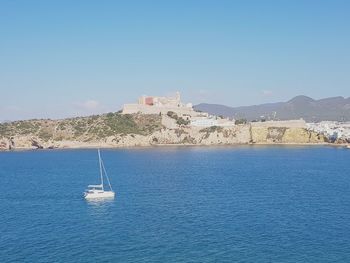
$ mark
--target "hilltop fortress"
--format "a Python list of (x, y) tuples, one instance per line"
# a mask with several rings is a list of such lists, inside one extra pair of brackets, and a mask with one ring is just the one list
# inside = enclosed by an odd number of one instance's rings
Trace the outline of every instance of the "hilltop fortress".
[(199, 115), (193, 108), (191, 103), (185, 104), (181, 102), (181, 95), (177, 91), (175, 97), (169, 97), (149, 96), (143, 95), (138, 99), (138, 103), (130, 104), (124, 104), (122, 112), (124, 114), (134, 114), (138, 113), (143, 114), (166, 114), (170, 111), (177, 113), (179, 115), (188, 116), (190, 117)]
[[(231, 127), (235, 126), (235, 120), (212, 115), (205, 112), (194, 111), (192, 103), (183, 103), (181, 100), (181, 96), (178, 91), (174, 97), (169, 97), (149, 96), (143, 95), (138, 99), (138, 103), (130, 104), (124, 104), (122, 114), (143, 114), (147, 115), (154, 114), (162, 115), (163, 125), (168, 128), (173, 128), (177, 125), (171, 122), (167, 116), (169, 112), (174, 113), (178, 116), (189, 122), (187, 126), (198, 127), (211, 127), (215, 126), (222, 127)], [(307, 128), (305, 120), (299, 119), (301, 120), (274, 121), (258, 122), (252, 122), (251, 126), (255, 129), (270, 127), (276, 127), (299, 128), (303, 129)]]
[(235, 124), (234, 120), (231, 120), (214, 116), (210, 116), (208, 113), (195, 111), (193, 108), (192, 103), (186, 103), (186, 104), (181, 101), (181, 96), (179, 92), (176, 92), (176, 96), (172, 97), (146, 96), (142, 96), (138, 99), (138, 103), (130, 104), (124, 104), (122, 114), (158, 114), (163, 116), (163, 125), (170, 127), (174, 127), (174, 125), (168, 126), (167, 115), (170, 113), (175, 113), (179, 117), (189, 122), (189, 126), (206, 127), (216, 126), (227, 127), (234, 126)]

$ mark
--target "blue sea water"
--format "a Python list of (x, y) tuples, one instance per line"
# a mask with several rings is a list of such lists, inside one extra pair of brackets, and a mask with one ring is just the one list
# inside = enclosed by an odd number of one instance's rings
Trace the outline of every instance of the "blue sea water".
[(66, 150), (11, 152), (0, 152), (0, 262), (226, 262), (350, 262), (350, 150), (328, 147), (272, 147), (244, 146), (238, 147), (183, 147), (107, 150), (102, 150), (102, 156), (113, 187), (116, 192), (116, 199), (111, 201), (89, 202), (83, 199), (82, 193), (88, 184), (98, 183), (98, 164), (96, 150)]

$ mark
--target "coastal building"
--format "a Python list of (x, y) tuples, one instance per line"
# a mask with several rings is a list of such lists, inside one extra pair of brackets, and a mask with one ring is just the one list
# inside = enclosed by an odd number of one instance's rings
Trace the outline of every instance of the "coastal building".
[(346, 122), (326, 121), (321, 121), (323, 122), (315, 123), (308, 123), (307, 126), (309, 130), (319, 133), (324, 135), (331, 140), (334, 140), (341, 139), (350, 141), (350, 122)]
[(206, 118), (205, 117), (203, 118), (197, 118), (193, 120), (191, 120), (191, 126), (200, 127), (204, 127), (217, 126), (217, 120), (213, 118), (208, 118), (210, 117)]
[(224, 127), (231, 127), (235, 126), (235, 122), (234, 120), (230, 120), (225, 118), (221, 118), (216, 116), (202, 116), (198, 117), (195, 117), (191, 118), (191, 126), (198, 127), (209, 127), (213, 126)]

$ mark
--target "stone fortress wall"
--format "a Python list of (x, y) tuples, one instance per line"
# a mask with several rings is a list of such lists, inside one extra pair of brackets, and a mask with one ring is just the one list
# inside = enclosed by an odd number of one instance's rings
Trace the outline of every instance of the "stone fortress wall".
[(176, 113), (181, 116), (190, 116), (190, 117), (199, 115), (199, 113), (194, 110), (191, 103), (185, 104), (181, 102), (181, 97), (178, 91), (174, 97), (144, 96), (146, 95), (142, 96), (138, 99), (138, 103), (130, 104), (124, 104), (122, 114), (134, 114), (138, 113), (145, 114), (167, 114), (167, 112), (172, 111)]
[(255, 122), (250, 123), (251, 129), (251, 139), (253, 143), (311, 143), (324, 143), (325, 141), (324, 136), (314, 132), (307, 129), (307, 125), (304, 120), (300, 119), (300, 120), (277, 121)]
[(256, 122), (251, 122), (251, 126), (254, 127), (259, 127), (263, 128), (270, 127), (276, 127), (295, 128), (307, 128), (307, 126), (306, 122), (302, 119), (298, 120), (294, 120), (278, 121), (274, 121)]
[(167, 114), (168, 111), (172, 111), (177, 113), (178, 115), (182, 115), (187, 116), (185, 115), (192, 116), (196, 116), (198, 113), (193, 110), (193, 108), (181, 107), (163, 106), (159, 107), (140, 104), (125, 104), (123, 108), (122, 114), (134, 114), (138, 113), (145, 114)]

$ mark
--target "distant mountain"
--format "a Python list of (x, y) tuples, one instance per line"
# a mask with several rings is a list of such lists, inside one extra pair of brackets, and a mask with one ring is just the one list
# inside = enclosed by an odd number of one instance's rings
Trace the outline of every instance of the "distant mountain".
[(308, 122), (318, 122), (323, 120), (336, 121), (350, 121), (350, 98), (338, 97), (334, 97), (317, 100), (315, 100), (309, 97), (300, 95), (302, 96), (297, 96), (286, 102), (268, 103), (259, 105), (236, 107), (232, 107), (216, 104), (208, 104), (204, 103), (193, 106), (197, 110), (207, 112), (214, 115), (221, 115), (227, 117), (238, 119), (243, 118), (249, 120), (271, 119), (282, 120), (298, 119), (302, 118)]

